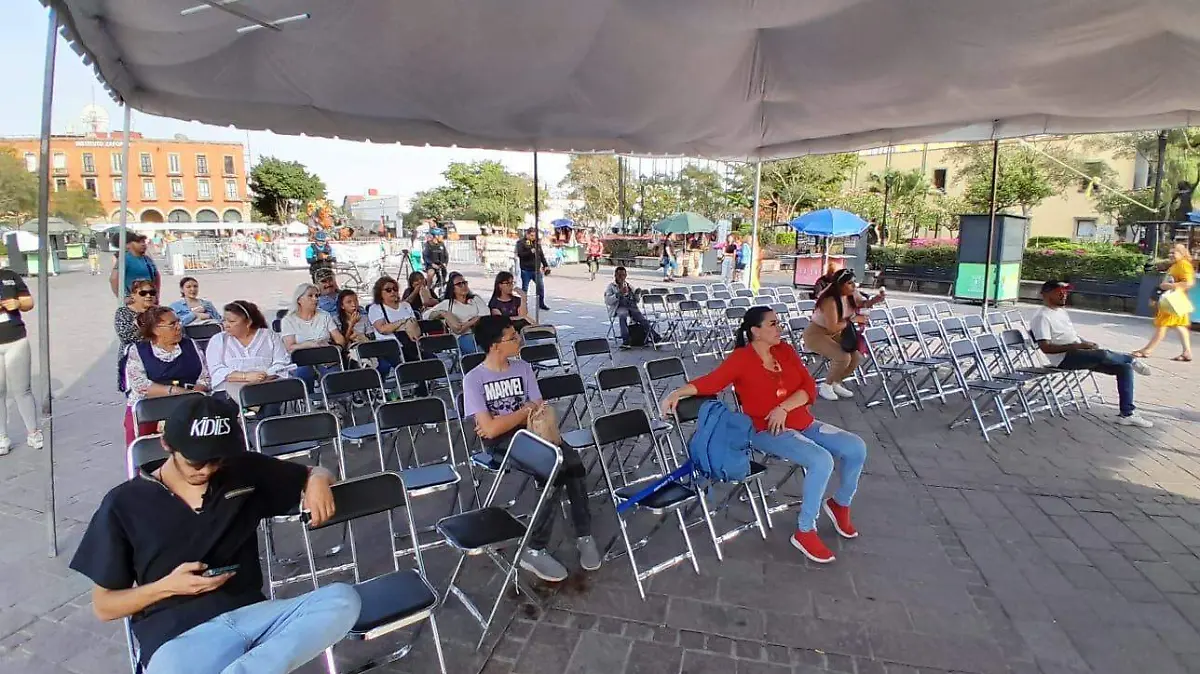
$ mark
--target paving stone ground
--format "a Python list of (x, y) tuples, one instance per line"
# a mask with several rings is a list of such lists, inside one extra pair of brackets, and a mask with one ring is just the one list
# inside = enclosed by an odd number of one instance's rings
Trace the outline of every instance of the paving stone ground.
[[(778, 514), (766, 541), (749, 531), (728, 544), (720, 563), (700, 528), (691, 528), (701, 574), (681, 565), (650, 580), (646, 600), (640, 600), (624, 558), (554, 589), (538, 587), (547, 609), (540, 612), (510, 594), (484, 647), (473, 650), (479, 631), (453, 601), (438, 614), (451, 673), (791, 673), (903, 674), (954, 672), (1031, 674), (1200, 672), (1200, 460), (1196, 365), (1169, 362), (1173, 349), (1165, 346), (1150, 363), (1154, 374), (1137, 379), (1138, 405), (1157, 425), (1151, 431), (1114, 426), (1112, 379), (1100, 378), (1107, 405), (1064, 419), (1041, 418), (987, 444), (969, 427), (948, 429), (962, 402), (903, 412), (900, 420), (877, 408), (864, 411), (852, 402), (816, 402), (816, 416), (864, 436), (871, 451), (854, 509), (861, 538), (842, 542), (825, 525), (821, 531), (839, 558), (825, 568), (807, 563), (788, 545), (793, 513)], [(52, 344), (60, 556), (48, 559), (44, 520), (44, 455), (20, 446), (0, 463), (0, 667), (2, 672), (95, 674), (128, 671), (120, 625), (99, 623), (90, 612), (88, 581), (65, 568), (84, 526), (105, 491), (122, 478), (121, 401), (113, 386), (112, 300), (103, 279), (74, 271), (52, 279)], [(562, 341), (605, 333), (601, 279), (589, 284), (579, 269), (565, 268), (549, 278), (553, 323), (569, 326)], [(305, 275), (301, 271), (202, 275), (203, 294), (217, 301), (246, 297), (272, 307)], [(1085, 337), (1119, 351), (1140, 347), (1151, 330), (1144, 318), (1076, 312), (1073, 318)], [(435, 672), (427, 629), (410, 655), (382, 672)], [(441, 589), (454, 558), (442, 549), (425, 556), (434, 581)], [(615, 528), (611, 506), (594, 502), (599, 537), (606, 541)], [(381, 646), (355, 644), (340, 653), (343, 664), (397, 643), (386, 638)], [(677, 533), (653, 538), (647, 554), (668, 555), (679, 546)], [(379, 465), (373, 447), (353, 452), (351, 473)], [(493, 576), (474, 561), (463, 583), (476, 589)], [(693, 376), (712, 368), (712, 360), (686, 361)], [(388, 563), (378, 548), (365, 556), (371, 569)], [(620, 362), (643, 362), (650, 351), (620, 353)], [(280, 531), (281, 546), (295, 545), (294, 532)], [(469, 275), (479, 291), (491, 286), (477, 273)], [(567, 542), (560, 551), (570, 567), (575, 560)], [(642, 273), (636, 284), (658, 284)], [(900, 304), (922, 298), (896, 295)], [(798, 484), (781, 489), (798, 495)]]

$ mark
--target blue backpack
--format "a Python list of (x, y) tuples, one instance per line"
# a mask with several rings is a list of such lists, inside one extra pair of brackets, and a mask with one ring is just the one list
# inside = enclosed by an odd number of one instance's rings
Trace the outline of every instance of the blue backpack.
[(732, 411), (719, 401), (710, 399), (701, 406), (696, 429), (689, 442), (688, 450), (692, 462), (699, 473), (713, 481), (737, 481), (746, 479), (750, 471), (751, 440), (754, 430), (751, 420), (746, 415)]

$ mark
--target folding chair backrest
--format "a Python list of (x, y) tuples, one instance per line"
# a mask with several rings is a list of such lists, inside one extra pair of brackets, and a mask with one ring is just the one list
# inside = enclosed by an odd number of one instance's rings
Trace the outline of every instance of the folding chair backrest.
[(135, 403), (133, 412), (134, 418), (138, 423), (155, 423), (167, 420), (180, 405), (192, 399), (196, 396), (201, 396), (205, 394), (198, 392), (189, 392), (175, 395), (144, 398)]
[(803, 312), (811, 312), (815, 310), (816, 304), (816, 300), (807, 299), (805, 300), (800, 300), (796, 302), (797, 310)]
[(776, 296), (780, 302), (784, 302), (790, 305), (794, 305), (797, 301), (797, 297), (793, 293), (784, 291), (785, 292), (778, 292)]
[(596, 441), (599, 445), (604, 445), (650, 434), (651, 428), (647, 413), (641, 408), (620, 411), (602, 416), (596, 419), (593, 425), (593, 434)]
[(894, 333), (897, 338), (913, 340), (917, 339), (919, 335), (916, 325), (911, 323), (899, 323), (894, 326)]
[(552, 343), (541, 343), (532, 345), (525, 346), (520, 349), (520, 355), (521, 359), (528, 363), (533, 364), (547, 363), (552, 361), (557, 362), (561, 359), (556, 344)]
[(712, 299), (728, 300), (732, 298), (732, 294), (726, 290), (714, 290), (712, 294)]
[(341, 365), (341, 353), (339, 347), (331, 345), (317, 347), (297, 349), (291, 353), (292, 362), (297, 366)]
[(647, 294), (657, 295), (664, 296), (670, 292), (668, 288), (664, 287), (651, 287), (647, 292)]
[(542, 484), (547, 484), (557, 471), (561, 461), (561, 449), (526, 430), (522, 429), (515, 434), (510, 442), (504, 461), (515, 462), (521, 466), (522, 471), (531, 475)]
[(887, 331), (884, 327), (867, 327), (863, 332), (864, 341), (870, 346), (885, 345), (890, 345), (891, 341)]
[(724, 299), (710, 299), (705, 304), (705, 308), (709, 311), (724, 311), (727, 307), (728, 302)]
[(931, 307), (926, 304), (914, 304), (911, 309), (913, 316), (917, 319), (929, 319), (933, 318), (934, 314)]
[(932, 305), (932, 308), (935, 316), (940, 317), (953, 315), (953, 312), (948, 302), (937, 302)]
[(941, 326), (945, 334), (949, 337), (954, 337), (965, 338), (969, 337), (969, 333), (964, 321), (962, 318), (955, 316), (949, 316), (941, 319)]
[(581, 376), (577, 373), (564, 374), (539, 377), (537, 381), (543, 400), (552, 401), (585, 394), (585, 387)]
[(911, 312), (905, 307), (893, 307), (890, 312), (893, 323), (912, 322), (913, 318)]
[(1024, 316), (1019, 310), (1010, 310), (1005, 312), (1005, 316), (1009, 328), (1025, 327), (1026, 323)]
[(477, 352), (464, 355), (460, 361), (460, 367), (464, 376), (485, 360), (487, 355), (486, 353)]
[(949, 348), (950, 353), (956, 360), (964, 358), (974, 360), (977, 358), (977, 354), (975, 344), (971, 339), (960, 339), (951, 341)]
[(806, 330), (810, 323), (810, 318), (801, 316), (788, 319), (788, 325), (790, 330), (797, 333)]
[(446, 366), (442, 361), (434, 358), (430, 358), (401, 364), (396, 367), (397, 380), (402, 384), (418, 384), (447, 378)]
[(340, 428), (336, 417), (331, 412), (323, 411), (267, 418), (259, 422), (255, 429), (259, 451), (266, 448), (304, 442), (320, 442), (337, 439), (340, 435)]
[(210, 339), (218, 333), (222, 331), (222, 326), (218, 323), (206, 323), (202, 324), (194, 324), (185, 326), (184, 331), (187, 338), (198, 341), (206, 341)]
[(1027, 348), (1028, 344), (1025, 336), (1023, 332), (1017, 329), (1009, 329), (1001, 333), (1001, 340), (1005, 347), (1016, 347), (1023, 350)]
[(999, 312), (989, 312), (986, 317), (988, 325), (995, 329), (996, 326), (1000, 326), (1003, 328), (1008, 328), (1008, 322), (1003, 313)]
[(281, 333), (281, 318), (274, 318), (271, 323), (271, 330), (276, 333)]
[(392, 472), (383, 472), (342, 481), (331, 486), (334, 502), (335, 513), (330, 519), (318, 526), (306, 525), (310, 531), (319, 530), (404, 506), (406, 502), (403, 483), (399, 474)]
[(889, 315), (886, 309), (870, 309), (868, 313), (868, 320), (871, 325), (884, 325), (888, 323)]
[(653, 310), (662, 310), (665, 306), (665, 295), (647, 294), (642, 299), (643, 307), (649, 310), (653, 307)]
[(729, 306), (732, 307), (743, 308), (747, 309), (753, 306), (749, 297), (737, 296), (729, 301)]
[(137, 472), (153, 462), (165, 459), (169, 457), (161, 443), (161, 435), (155, 434), (136, 438), (127, 449), (127, 477), (132, 478), (136, 476)]
[(697, 292), (707, 292), (708, 286), (701, 284), (696, 284), (688, 286), (688, 291), (694, 293)]
[(443, 334), (439, 335), (424, 335), (418, 339), (420, 351), (426, 353), (441, 353), (458, 350), (458, 344), (456, 336), (448, 334)]
[(421, 397), (384, 403), (378, 407), (375, 413), (375, 420), (379, 431), (383, 432), (427, 424), (436, 424), (446, 422), (449, 415), (444, 401), (436, 397)]
[(1002, 348), (1000, 342), (995, 334), (991, 333), (986, 333), (975, 338), (975, 343), (978, 350), (983, 353), (996, 352), (1000, 352)]
[(323, 390), (326, 396), (344, 395), (359, 392), (382, 392), (382, 382), (378, 371), (372, 368), (363, 368), (328, 374), (323, 380)]
[(637, 367), (632, 365), (619, 367), (600, 369), (596, 375), (598, 388), (602, 391), (606, 391), (615, 389), (642, 385), (642, 381)]
[(669, 288), (669, 294), (682, 294), (687, 295), (690, 291), (687, 286), (673, 286)]
[(969, 331), (976, 330), (983, 330), (985, 327), (983, 320), (978, 314), (967, 314), (962, 317), (964, 325)]
[(611, 344), (607, 339), (601, 338), (590, 338), (575, 341), (572, 345), (576, 358), (588, 356), (602, 355), (606, 356), (611, 355)]
[(691, 396), (680, 400), (677, 405), (674, 417), (678, 423), (686, 423), (695, 421), (699, 418), (700, 410), (704, 403), (713, 400), (718, 400), (713, 396)]
[(669, 293), (665, 299), (666, 303), (672, 305), (676, 305), (688, 299), (688, 295), (683, 293)]
[(700, 301), (690, 300), (684, 300), (678, 304), (678, 311), (682, 313), (690, 313), (699, 311), (701, 307)]
[(744, 298), (748, 299), (754, 297), (753, 291), (746, 289), (739, 289), (734, 292), (735, 297)]
[(709, 294), (706, 292), (691, 292), (690, 299), (700, 302), (709, 300)]
[(243, 409), (267, 405), (300, 401), (307, 407), (308, 401), (307, 391), (302, 380), (294, 378), (283, 378), (275, 380), (244, 385), (238, 393), (238, 402)]
[(776, 302), (769, 305), (769, 308), (779, 316), (786, 316), (790, 311), (789, 307), (786, 303), (780, 302)]
[(677, 376), (687, 377), (686, 369), (682, 360), (678, 357), (672, 357), (668, 358), (660, 359), (645, 362), (645, 368), (648, 380), (653, 381), (657, 381)]
[(935, 337), (940, 338), (942, 334), (941, 328), (939, 322), (931, 319), (918, 321), (917, 328), (921, 333), (921, 334), (928, 337)]
[(532, 342), (544, 340), (557, 340), (557, 330), (552, 326), (547, 326), (541, 325), (539, 326), (531, 326), (524, 328), (521, 332), (522, 339), (526, 342)]
[(729, 291), (729, 286), (723, 282), (713, 283), (710, 287), (713, 291)]
[(757, 295), (752, 298), (752, 303), (757, 306), (768, 306), (775, 302), (775, 298), (769, 295), (761, 294), (762, 295)]
[(725, 314), (726, 319), (730, 321), (741, 321), (747, 312), (748, 307), (736, 306), (732, 306), (726, 309)]
[(421, 336), (444, 334), (446, 332), (445, 323), (440, 319), (422, 319), (418, 321)]
[(394, 364), (402, 360), (400, 345), (397, 340), (389, 338), (382, 338), (371, 341), (356, 344), (353, 348), (357, 355), (360, 359), (369, 358), (378, 358), (386, 360)]

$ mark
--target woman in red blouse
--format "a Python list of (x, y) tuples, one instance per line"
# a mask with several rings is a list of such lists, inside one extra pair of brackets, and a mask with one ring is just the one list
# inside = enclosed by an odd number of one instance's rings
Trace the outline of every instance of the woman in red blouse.
[[(749, 416), (758, 432), (752, 438), (753, 447), (764, 453), (789, 460), (806, 468), (797, 530), (791, 539), (792, 545), (814, 562), (829, 563), (835, 557), (816, 532), (816, 519), (821, 508), (830, 517), (837, 532), (845, 538), (858, 537), (850, 516), (850, 507), (866, 457), (865, 443), (858, 436), (813, 418), (810, 407), (816, 396), (816, 385), (795, 349), (783, 341), (778, 315), (765, 307), (754, 307), (746, 313), (736, 335), (736, 349), (713, 371), (670, 393), (662, 402), (663, 413), (672, 413), (681, 398), (697, 395), (715, 395), (732, 384), (741, 402), (743, 412)], [(833, 497), (821, 503), (836, 462), (840, 465), (840, 479)]]

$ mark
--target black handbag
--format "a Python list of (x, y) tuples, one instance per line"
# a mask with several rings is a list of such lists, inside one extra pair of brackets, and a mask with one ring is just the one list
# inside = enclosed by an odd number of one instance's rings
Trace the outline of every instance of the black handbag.
[(846, 326), (841, 332), (839, 336), (839, 343), (843, 351), (850, 353), (858, 351), (859, 345), (859, 337), (856, 325), (853, 321), (848, 321)]

